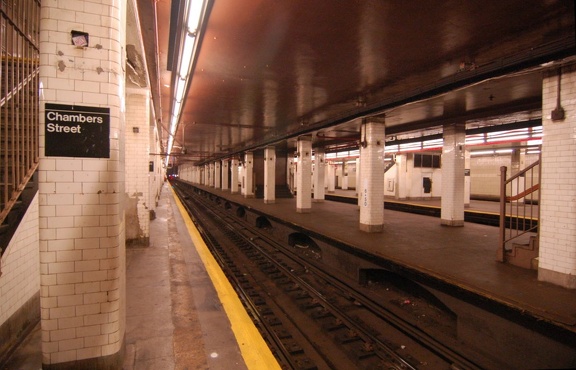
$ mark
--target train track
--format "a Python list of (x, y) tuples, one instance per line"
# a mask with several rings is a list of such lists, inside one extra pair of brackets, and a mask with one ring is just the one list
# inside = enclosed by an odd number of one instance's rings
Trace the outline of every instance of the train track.
[(340, 278), (315, 261), (314, 252), (305, 245), (295, 244), (291, 246), (277, 241), (265, 226), (257, 227), (249, 224), (241, 217), (231, 212), (231, 207), (224, 200), (181, 183), (175, 183), (174, 188), (212, 252), (233, 285), (247, 310), (283, 368), (297, 369), (476, 369), (480, 366), (456, 352), (387, 308), (380, 299)]

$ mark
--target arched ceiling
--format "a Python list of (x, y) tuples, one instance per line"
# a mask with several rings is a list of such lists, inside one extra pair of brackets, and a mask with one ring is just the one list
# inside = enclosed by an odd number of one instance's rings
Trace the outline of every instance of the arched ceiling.
[[(179, 164), (190, 161), (198, 163), (231, 156), (271, 144), (292, 145), (293, 138), (305, 134), (313, 135), (315, 145), (328, 145), (336, 141), (325, 138), (354, 137), (364, 116), (384, 115), (387, 133), (394, 134), (438, 126), (451, 121), (473, 119), (476, 123), (483, 118), (525, 112), (533, 116), (540, 114), (542, 73), (572, 59), (576, 50), (573, 0), (510, 0), (502, 1), (446, 0), (442, 1), (334, 0), (313, 1), (307, 0), (212, 0), (196, 65), (185, 103), (173, 150)], [(167, 140), (171, 95), (171, 73), (168, 69), (170, 13), (172, 2), (168, 0), (137, 0), (158, 126), (164, 128), (163, 141)]]

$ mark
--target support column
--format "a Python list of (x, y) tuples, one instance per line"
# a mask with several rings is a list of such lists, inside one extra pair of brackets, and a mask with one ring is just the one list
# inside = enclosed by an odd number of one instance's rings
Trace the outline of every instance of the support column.
[[(525, 166), (525, 156), (523, 148), (514, 148), (511, 154), (511, 161), (510, 172), (509, 176), (515, 175), (522, 170)], [(512, 181), (511, 188), (511, 195), (516, 196), (520, 190), (525, 188), (525, 177), (521, 176)], [(519, 198), (512, 202), (517, 203), (523, 203), (525, 198)]]
[(126, 119), (125, 134), (127, 138), (126, 148), (125, 199), (125, 213), (126, 239), (129, 245), (138, 245), (145, 246), (149, 244), (151, 212), (149, 158), (142, 154), (149, 152), (150, 144), (150, 91), (146, 89), (132, 87), (126, 90)]
[(385, 126), (383, 120), (378, 120), (371, 118), (362, 125), (362, 141), (360, 149), (360, 160), (362, 176), (360, 182), (357, 186), (359, 190), (360, 208), (360, 217), (359, 230), (366, 232), (381, 232), (383, 229), (384, 207), (384, 158)]
[(469, 149), (465, 149), (465, 174), (464, 197), (464, 207), (467, 208), (471, 207), (470, 206), (471, 190), (471, 174), (470, 170), (471, 164), (471, 156), (470, 151)]
[(327, 189), (328, 193), (334, 193), (335, 191), (335, 169), (336, 165), (332, 163), (328, 163), (327, 166), (328, 185)]
[(208, 164), (207, 164), (205, 165), (204, 166), (204, 176), (203, 185), (205, 186), (209, 186), (210, 184), (210, 169)]
[(355, 163), (355, 194), (357, 197), (357, 204), (359, 208), (362, 201), (360, 195), (359, 197), (360, 191), (360, 187), (361, 187), (360, 183), (361, 169), (361, 161), (360, 157), (357, 157)]
[(315, 161), (313, 174), (314, 190), (314, 202), (323, 202), (325, 199), (325, 166), (326, 168), (325, 159), (325, 155), (324, 148), (315, 148)]
[(543, 98), (542, 115), (543, 133), (540, 188), (541, 188), (539, 229), (540, 237), (539, 245), (538, 280), (553, 283), (569, 289), (576, 289), (576, 226), (576, 172), (576, 157), (570, 154), (575, 152), (576, 112), (576, 63), (546, 73), (543, 82)]
[(275, 147), (269, 146), (264, 149), (264, 204), (271, 204), (275, 203), (276, 175), (275, 171), (276, 165), (276, 158)]
[(213, 188), (214, 186), (215, 188), (215, 167), (214, 163), (210, 163), (209, 166), (209, 186)]
[(231, 188), (230, 186), (231, 194), (238, 194), (239, 191), (238, 186), (239, 181), (238, 176), (238, 159), (235, 158), (230, 161)]
[(216, 189), (220, 189), (221, 187), (221, 174), (220, 161), (216, 161), (215, 163), (214, 161), (214, 186)]
[(244, 179), (245, 183), (244, 196), (246, 198), (255, 198), (254, 189), (254, 178), (253, 174), (254, 174), (253, 170), (254, 166), (253, 152), (245, 152), (245, 158), (244, 162), (245, 166)]
[(464, 194), (465, 146), (465, 124), (458, 123), (444, 125), (443, 132), (444, 143), (443, 143), (442, 166), (442, 177), (441, 224), (448, 226), (464, 226)]
[(297, 213), (311, 213), (311, 176), (312, 162), (311, 158), (312, 154), (312, 140), (311, 136), (302, 136), (298, 138), (297, 148), (298, 158), (296, 179), (297, 195)]
[[(42, 1), (40, 28), (40, 79), (42, 86), (39, 108), (40, 132), (39, 141), (40, 153), (38, 173), (39, 185), (39, 231), (41, 320), (43, 369), (122, 369), (126, 318), (125, 201), (125, 93), (124, 54), (127, 1), (100, 1), (76, 0), (71, 8), (70, 2)], [(47, 109), (59, 112), (60, 117), (78, 116), (74, 110), (93, 120), (71, 126), (67, 120), (54, 119), (61, 125), (81, 128), (77, 134), (82, 143), (70, 143), (72, 139), (58, 134), (46, 135)], [(76, 48), (70, 41), (70, 17), (77, 20), (90, 19), (90, 25), (85, 25), (91, 36), (89, 48)], [(103, 46), (99, 51), (92, 43), (93, 39)], [(61, 152), (65, 142), (69, 150)], [(101, 121), (95, 130), (93, 122)], [(56, 24), (69, 24), (57, 29)]]
[(408, 168), (408, 159), (406, 154), (396, 154), (396, 166), (397, 172), (395, 188), (395, 199), (402, 200), (407, 199), (408, 193), (408, 186), (410, 182), (408, 180), (409, 173)]
[(227, 160), (222, 160), (221, 165), (221, 179), (222, 177), (221, 189), (224, 191), (229, 190), (229, 184), (228, 186), (229, 180), (229, 161)]

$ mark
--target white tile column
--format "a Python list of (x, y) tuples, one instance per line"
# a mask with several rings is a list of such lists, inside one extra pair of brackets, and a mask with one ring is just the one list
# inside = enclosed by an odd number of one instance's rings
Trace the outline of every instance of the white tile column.
[(327, 175), (328, 179), (327, 184), (327, 189), (328, 193), (334, 193), (335, 191), (335, 164), (331, 163), (327, 163)]
[(276, 175), (275, 168), (276, 170), (276, 158), (275, 147), (271, 146), (267, 146), (264, 150), (264, 204), (271, 204), (275, 203)]
[(231, 183), (230, 191), (231, 189), (231, 194), (238, 194), (239, 192), (238, 186), (239, 180), (238, 175), (239, 177), (238, 168), (238, 159), (234, 158), (230, 161), (230, 170), (231, 180), (230, 185)]
[(221, 174), (220, 161), (216, 161), (215, 163), (214, 161), (214, 186), (216, 189), (220, 189), (221, 187)]
[(244, 159), (244, 186), (245, 184), (244, 193), (244, 198), (255, 198), (254, 189), (254, 161), (253, 152), (246, 152)]
[[(540, 231), (539, 256), (538, 279), (572, 289), (576, 289), (576, 185), (576, 157), (570, 154), (576, 152), (576, 88), (576, 64), (562, 68), (560, 79), (557, 70), (547, 72), (543, 81), (543, 102), (542, 111), (543, 137), (541, 161), (541, 190), (539, 227)], [(564, 119), (552, 120), (552, 112), (557, 109), (558, 99), (564, 112)], [(561, 84), (558, 90), (559, 79)]]
[(361, 198), (359, 195), (361, 185), (360, 185), (361, 165), (361, 161), (360, 157), (357, 157), (355, 163), (355, 194), (357, 197), (357, 204), (360, 208)]
[(369, 118), (362, 126), (360, 153), (361, 175), (360, 184), (357, 184), (359, 201), (360, 215), (359, 230), (367, 232), (381, 232), (383, 228), (384, 210), (384, 161), (385, 125), (383, 120), (373, 118)]
[(222, 160), (221, 165), (221, 189), (224, 191), (229, 190), (229, 184), (228, 186), (229, 180), (229, 173), (230, 175), (229, 168), (229, 161), (227, 160)]
[(443, 133), (442, 175), (441, 210), (441, 224), (448, 226), (464, 226), (464, 215), (465, 153), (465, 124), (444, 124)]
[(125, 201), (126, 239), (130, 245), (149, 245), (150, 208), (149, 159), (148, 155), (150, 146), (150, 93), (148, 89), (132, 88), (127, 89), (126, 100), (126, 125), (125, 129), (126, 141), (126, 167), (125, 178), (126, 182)]
[(214, 186), (215, 188), (215, 167), (214, 163), (211, 163), (208, 165), (209, 169), (209, 186), (213, 188)]
[(465, 174), (464, 197), (464, 207), (466, 208), (470, 207), (471, 189), (471, 174), (470, 170), (471, 162), (471, 156), (470, 151), (469, 149), (465, 149)]
[(317, 148), (314, 150), (315, 154), (315, 159), (313, 175), (314, 189), (314, 202), (323, 202), (325, 199), (325, 170), (326, 166), (325, 159), (325, 153), (324, 148)]
[(298, 156), (296, 180), (297, 194), (297, 213), (311, 213), (311, 187), (312, 183), (311, 179), (312, 161), (312, 140), (311, 136), (302, 136), (298, 138), (297, 148)]
[(395, 199), (406, 199), (408, 195), (408, 185), (409, 183), (408, 178), (409, 174), (408, 163), (408, 159), (406, 154), (396, 154), (396, 168), (397, 172), (395, 188)]
[[(125, 202), (125, 93), (124, 54), (127, 1), (90, 1), (78, 0), (73, 2), (48, 1), (42, 2), (40, 32), (40, 80), (42, 87), (40, 98), (39, 217), (40, 289), (43, 368), (65, 369), (82, 368), (99, 368), (118, 369), (122, 367), (126, 317)], [(67, 126), (67, 121), (54, 116), (48, 117), (49, 103), (65, 107), (59, 115), (89, 118), (83, 123), (73, 125), (79, 131), (54, 138), (45, 128), (49, 120)], [(89, 33), (89, 46), (84, 48), (72, 46), (70, 30), (80, 24), (82, 31)], [(83, 138), (84, 142), (71, 148), (74, 153), (53, 154), (54, 148), (59, 150), (88, 131), (94, 133)]]

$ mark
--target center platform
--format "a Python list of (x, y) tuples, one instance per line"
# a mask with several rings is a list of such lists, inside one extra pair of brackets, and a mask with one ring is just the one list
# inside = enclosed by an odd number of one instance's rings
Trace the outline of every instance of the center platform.
[[(357, 205), (331, 201), (313, 202), (311, 213), (296, 213), (296, 198), (277, 198), (273, 204), (265, 204), (262, 199), (250, 198), (217, 189), (195, 184), (198, 188), (275, 218), (279, 219), (315, 234), (326, 236), (336, 241), (420, 272), (504, 306), (576, 333), (576, 291), (539, 281), (535, 270), (524, 269), (495, 261), (498, 244), (498, 227), (466, 222), (463, 227), (452, 227), (442, 226), (438, 218), (385, 209), (383, 231), (379, 233), (366, 233), (359, 230), (359, 211)], [(492, 213), (498, 206), (496, 202), (472, 202), (470, 210)]]

